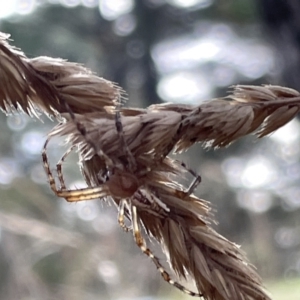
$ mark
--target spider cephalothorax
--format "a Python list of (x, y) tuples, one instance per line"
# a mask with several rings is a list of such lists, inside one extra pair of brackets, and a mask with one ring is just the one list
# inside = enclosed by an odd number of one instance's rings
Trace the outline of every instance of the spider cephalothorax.
[(130, 197), (138, 190), (139, 186), (139, 182), (137, 177), (130, 173), (125, 171), (121, 172), (122, 171), (117, 171), (113, 174), (112, 174), (106, 184), (107, 184), (110, 193), (112, 197), (119, 198), (128, 198)]

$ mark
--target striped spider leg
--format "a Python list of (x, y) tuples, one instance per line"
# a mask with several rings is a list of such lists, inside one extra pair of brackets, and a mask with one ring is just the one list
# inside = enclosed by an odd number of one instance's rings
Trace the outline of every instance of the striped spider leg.
[[(127, 213), (128, 211), (129, 213), (127, 201), (124, 199), (122, 199), (119, 204), (118, 211), (118, 222), (120, 227), (126, 232), (132, 231), (132, 226), (127, 226), (125, 223), (125, 209)], [(129, 216), (128, 218), (130, 218)]]
[[(66, 186), (63, 175), (62, 169), (62, 165), (66, 158), (76, 147), (75, 145), (67, 149), (67, 150), (63, 155), (56, 165), (56, 169), (58, 178), (60, 183), (61, 190), (65, 190), (67, 189)], [(48, 161), (47, 157), (45, 161), (44, 159), (44, 165), (46, 160), (46, 162)], [(50, 177), (53, 177), (51, 173), (50, 171)], [(48, 174), (49, 176), (49, 171)], [(50, 185), (51, 187), (51, 182)]]
[(106, 190), (101, 187), (87, 188), (80, 189), (74, 190), (69, 190), (66, 188), (62, 172), (62, 164), (67, 156), (73, 149), (73, 147), (67, 150), (58, 163), (57, 162), (56, 168), (61, 186), (60, 188), (56, 188), (56, 183), (49, 164), (47, 154), (47, 146), (49, 142), (50, 138), (48, 138), (45, 143), (42, 152), (42, 159), (45, 172), (48, 178), (50, 187), (57, 197), (65, 198), (69, 202), (76, 202), (85, 200), (101, 198), (105, 197), (107, 193), (107, 188)]
[(178, 161), (177, 161), (185, 170), (191, 174), (194, 178), (192, 182), (185, 192), (188, 195), (186, 196), (190, 196), (195, 190), (201, 182), (201, 176), (198, 174), (193, 170), (187, 167), (187, 166), (184, 162)]
[(159, 260), (147, 246), (146, 241), (143, 236), (141, 232), (140, 227), (137, 206), (133, 205), (131, 205), (131, 212), (133, 231), (134, 239), (137, 245), (145, 255), (147, 255), (153, 262), (160, 273), (163, 279), (171, 285), (175, 287), (184, 293), (190, 296), (198, 297), (202, 297), (203, 295), (189, 290), (179, 283), (171, 279), (171, 277), (161, 264)]
[(116, 110), (115, 117), (115, 122), (116, 128), (122, 148), (126, 158), (127, 158), (128, 168), (132, 171), (137, 168), (136, 162), (134, 157), (125, 140), (123, 126), (121, 119), (120, 109), (119, 105)]
[[(48, 141), (46, 141), (43, 152), (43, 160), (44, 168), (48, 176), (49, 182), (51, 188), (57, 196), (61, 197), (62, 193), (68, 191), (65, 182), (62, 170), (62, 165), (68, 155), (77, 147), (74, 145), (67, 150), (63, 155), (56, 165), (56, 169), (60, 185), (60, 189), (57, 189), (53, 174), (52, 173), (49, 167), (48, 159), (46, 153), (46, 148)], [(127, 226), (125, 223), (124, 219), (125, 213), (125, 209), (127, 209), (125, 201), (121, 200), (119, 205), (118, 214), (118, 222), (120, 226), (123, 230), (127, 232), (132, 230), (132, 228)], [(81, 200), (77, 199), (79, 200), (74, 200), (74, 202), (81, 201)], [(82, 199), (82, 201), (91, 199), (86, 198), (88, 199)], [(104, 178), (103, 181), (105, 181)]]
[(142, 193), (142, 190), (137, 190), (131, 198), (127, 199), (122, 199), (120, 202), (119, 219), (124, 220), (124, 207), (126, 207), (130, 213), (130, 218), (132, 222), (132, 229), (135, 242), (142, 252), (150, 258), (153, 262), (160, 273), (163, 279), (171, 285), (175, 287), (186, 294), (196, 297), (202, 297), (203, 295), (189, 290), (179, 283), (171, 279), (170, 275), (165, 269), (162, 265), (159, 260), (147, 246), (146, 241), (143, 236), (140, 229), (140, 222), (138, 214), (139, 209), (145, 210), (151, 214), (156, 217), (161, 217), (169, 212), (169, 210), (164, 203), (154, 202), (155, 195), (147, 194)]

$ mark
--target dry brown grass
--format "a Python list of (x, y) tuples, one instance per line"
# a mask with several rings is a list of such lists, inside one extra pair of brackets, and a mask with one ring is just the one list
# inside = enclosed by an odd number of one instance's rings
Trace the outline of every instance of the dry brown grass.
[[(59, 59), (44, 57), (29, 59), (20, 51), (9, 45), (6, 34), (0, 34), (0, 107), (7, 113), (17, 110), (21, 110), (28, 114), (38, 116), (40, 111), (63, 120), (49, 134), (49, 139), (55, 136), (65, 136), (69, 145), (78, 149), (81, 169), (89, 188), (75, 191), (69, 190), (65, 187), (57, 188), (48, 168), (48, 162), (44, 150), (44, 163), (50, 179), (51, 187), (57, 195), (72, 201), (111, 196), (126, 218), (132, 223), (135, 232), (141, 224), (145, 229), (146, 233), (160, 242), (170, 261), (171, 266), (179, 276), (185, 277), (189, 275), (194, 279), (199, 293), (203, 294), (204, 299), (211, 300), (270, 299), (269, 295), (265, 292), (259, 277), (238, 246), (224, 238), (210, 227), (212, 220), (209, 203), (190, 193), (194, 190), (186, 190), (170, 177), (170, 173), (181, 177), (187, 171), (185, 167), (168, 156), (172, 151), (179, 152), (187, 149), (195, 143), (201, 142), (210, 147), (224, 147), (241, 137), (253, 133), (260, 137), (267, 135), (290, 121), (299, 111), (300, 101), (299, 92), (288, 88), (276, 86), (235, 86), (230, 96), (205, 102), (197, 107), (193, 106), (169, 104), (154, 105), (144, 109), (124, 108), (120, 107), (123, 91), (113, 83), (98, 77), (85, 67)], [(117, 130), (116, 121), (116, 113), (120, 114), (122, 129)], [(139, 245), (143, 252), (150, 256), (145, 249), (144, 241)]]

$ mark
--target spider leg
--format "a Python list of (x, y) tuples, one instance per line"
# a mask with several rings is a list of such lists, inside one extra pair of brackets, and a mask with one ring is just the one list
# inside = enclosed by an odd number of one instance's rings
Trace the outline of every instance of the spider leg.
[(52, 191), (56, 194), (57, 189), (55, 180), (53, 175), (50, 169), (50, 166), (48, 161), (47, 152), (47, 146), (49, 142), (49, 138), (48, 137), (43, 147), (42, 152), (42, 160), (44, 169), (46, 174), (48, 178), (49, 184)]
[(61, 190), (66, 190), (66, 187), (65, 182), (63, 176), (62, 169), (62, 165), (66, 158), (73, 150), (73, 149), (77, 147), (75, 145), (71, 147), (63, 154), (63, 155), (56, 165), (56, 168), (59, 181), (61, 185)]
[(128, 232), (132, 230), (132, 228), (127, 226), (125, 223), (124, 219), (125, 215), (125, 208), (127, 208), (127, 201), (124, 199), (123, 198), (120, 202), (118, 212), (118, 222), (121, 228), (126, 232)]
[(54, 191), (55, 193), (58, 197), (65, 198), (66, 201), (70, 202), (74, 202), (85, 201), (89, 200), (105, 198), (110, 195), (110, 194), (109, 190), (105, 184), (103, 184), (103, 185), (95, 187), (90, 187), (74, 190), (62, 190)]
[(78, 132), (84, 137), (87, 144), (89, 144), (94, 151), (95, 154), (98, 155), (103, 158), (108, 166), (114, 166), (113, 161), (103, 152), (101, 148), (98, 147), (96, 143), (92, 140), (88, 138), (88, 132), (84, 126), (78, 121), (76, 119), (75, 115), (67, 102), (64, 102), (65, 106), (70, 116), (76, 127)]
[(178, 142), (179, 141), (182, 134), (182, 129), (183, 131), (184, 126), (186, 126), (186, 120), (185, 122), (186, 116), (182, 115), (181, 118), (181, 120), (178, 127), (176, 132), (173, 136), (170, 143), (169, 144), (164, 151), (161, 156), (161, 159), (163, 159), (171, 152)]
[[(75, 190), (66, 190), (62, 174), (60, 168), (60, 181), (62, 186), (59, 190), (56, 186), (56, 183), (49, 164), (46, 150), (49, 142), (49, 137), (45, 143), (42, 152), (42, 158), (44, 169), (47, 175), (49, 182), (50, 187), (55, 194), (55, 195), (59, 197), (64, 198), (69, 202), (75, 202), (95, 199), (104, 198), (109, 195), (109, 191), (108, 187), (104, 184), (100, 186), (94, 187), (89, 187), (81, 189)], [(71, 150), (68, 150), (63, 156), (60, 161), (63, 161), (68, 154), (69, 154)]]
[(142, 191), (140, 188), (135, 194), (135, 198), (140, 201), (140, 202), (145, 204), (151, 209), (157, 212), (166, 213), (170, 212), (170, 210), (165, 203), (162, 202), (154, 193), (150, 193), (146, 190)]
[(119, 106), (116, 111), (115, 118), (116, 129), (118, 133), (119, 138), (121, 143), (121, 146), (127, 159), (128, 163), (128, 167), (130, 171), (132, 171), (136, 170), (137, 166), (136, 165), (136, 161), (134, 157), (125, 140), (124, 134), (123, 125), (121, 121), (121, 116), (119, 108)]
[(189, 172), (194, 178), (192, 182), (186, 191), (187, 196), (191, 195), (201, 182), (201, 176), (198, 174), (193, 170), (187, 167), (185, 163), (179, 161), (179, 164)]
[(187, 289), (182, 285), (177, 282), (172, 280), (169, 274), (165, 270), (161, 264), (158, 259), (152, 252), (149, 248), (147, 248), (146, 242), (141, 233), (139, 226), (139, 224), (137, 212), (137, 207), (133, 205), (132, 204), (131, 211), (132, 216), (133, 232), (135, 241), (137, 245), (141, 250), (144, 254), (145, 254), (153, 261), (164, 280), (181, 291), (191, 296), (201, 297), (204, 295), (197, 293), (193, 292)]
[[(161, 156), (162, 161), (168, 154), (169, 154), (176, 145), (180, 138), (182, 133), (182, 129), (186, 127), (187, 126), (187, 122), (186, 117), (182, 115), (180, 123), (175, 134), (172, 138), (172, 139), (170, 143)], [(181, 162), (182, 161), (177, 161), (181, 166), (187, 170), (190, 174), (194, 176), (194, 179), (186, 191), (186, 193), (188, 196), (192, 194), (197, 187), (201, 182), (201, 176), (191, 169), (188, 168), (185, 163)]]

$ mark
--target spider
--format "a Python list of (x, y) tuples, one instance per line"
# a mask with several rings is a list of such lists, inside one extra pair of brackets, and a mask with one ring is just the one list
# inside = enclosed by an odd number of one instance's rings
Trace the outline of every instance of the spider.
[[(188, 197), (200, 183), (201, 179), (194, 171), (188, 169), (184, 163), (180, 163), (169, 158), (165, 157), (158, 163), (151, 162), (151, 167), (141, 167), (126, 142), (120, 112), (118, 109), (114, 115), (117, 135), (123, 154), (122, 156), (107, 155), (95, 142), (88, 137), (89, 133), (80, 122), (78, 122), (75, 116), (71, 114), (72, 121), (88, 145), (93, 149), (95, 154), (88, 160), (82, 159), (82, 171), (89, 187), (76, 190), (71, 190), (67, 189), (63, 176), (62, 165), (66, 158), (77, 145), (75, 144), (67, 150), (59, 161), (56, 166), (60, 188), (56, 188), (56, 183), (48, 162), (47, 153), (47, 147), (50, 137), (46, 140), (42, 153), (43, 163), (46, 174), (47, 174), (50, 186), (56, 196), (64, 198), (69, 202), (74, 202), (95, 199), (103, 199), (110, 195), (118, 206), (118, 221), (121, 228), (126, 231), (132, 231), (135, 242), (142, 252), (152, 260), (163, 278), (166, 281), (188, 295), (200, 297), (203, 295), (189, 290), (177, 282), (172, 280), (169, 274), (160, 263), (158, 259), (147, 246), (146, 241), (141, 233), (140, 226), (139, 211), (145, 211), (153, 216), (162, 218), (168, 216), (170, 209), (155, 195), (155, 191), (149, 187), (148, 182), (163, 181), (168, 181), (168, 174), (164, 174), (160, 171), (164, 169), (168, 170), (176, 167), (176, 173), (180, 167), (188, 170), (194, 177), (192, 184), (185, 192), (181, 192), (184, 197)], [(125, 224), (125, 218), (129, 219), (131, 225), (130, 227)]]

